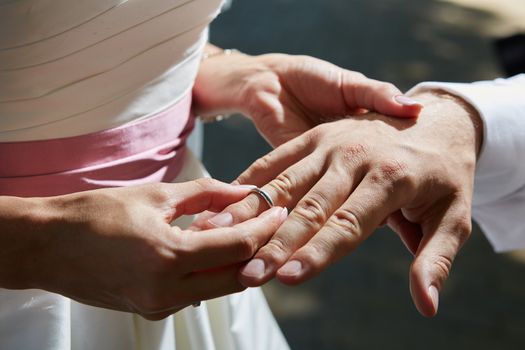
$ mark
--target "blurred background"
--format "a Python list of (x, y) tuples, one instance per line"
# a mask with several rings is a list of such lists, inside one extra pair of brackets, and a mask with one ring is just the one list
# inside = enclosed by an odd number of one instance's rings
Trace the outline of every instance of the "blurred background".
[[(299, 287), (286, 287), (274, 281), (265, 287), (265, 292), (276, 317), (293, 349), (495, 349), (525, 349), (525, 252), (495, 254), (481, 232), (477, 229), (456, 260), (451, 276), (441, 296), (439, 315), (433, 319), (426, 319), (419, 315), (412, 303), (408, 288), (408, 271), (411, 257), (394, 233), (381, 228), (355, 252), (314, 280)], [(407, 89), (421, 81), (435, 80), (463, 82), (494, 78), (502, 75), (493, 50), (493, 39), (525, 31), (525, 0), (234, 0), (231, 8), (212, 24), (211, 42), (226, 48), (235, 48), (250, 54), (277, 52), (312, 55), (381, 80), (391, 81), (402, 89)], [(257, 158), (271, 149), (243, 117), (235, 117), (223, 122), (205, 125), (204, 162), (213, 176), (224, 181), (231, 181)]]

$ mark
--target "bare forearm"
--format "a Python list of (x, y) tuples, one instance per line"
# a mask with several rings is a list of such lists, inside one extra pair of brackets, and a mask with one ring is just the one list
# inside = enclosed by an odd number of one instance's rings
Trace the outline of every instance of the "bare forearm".
[(42, 232), (45, 225), (46, 219), (44, 200), (0, 196), (0, 287), (14, 289), (22, 289), (34, 287), (34, 278), (37, 273), (37, 267), (39, 266), (38, 253), (44, 243)]

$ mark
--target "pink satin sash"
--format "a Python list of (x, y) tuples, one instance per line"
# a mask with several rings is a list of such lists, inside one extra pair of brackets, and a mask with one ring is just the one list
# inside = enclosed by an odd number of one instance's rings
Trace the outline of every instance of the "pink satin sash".
[(194, 118), (190, 116), (191, 104), (191, 93), (171, 107), (149, 118), (104, 131), (72, 137), (37, 141), (0, 143), (0, 195), (7, 195), (23, 197), (44, 197), (107, 187), (118, 187), (157, 182), (165, 182), (173, 180), (182, 168), (185, 148), (185, 142), (194, 125)]

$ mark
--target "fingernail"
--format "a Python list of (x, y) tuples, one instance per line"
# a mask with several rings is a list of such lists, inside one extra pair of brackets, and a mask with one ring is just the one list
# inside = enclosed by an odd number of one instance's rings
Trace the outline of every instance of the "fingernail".
[(233, 217), (231, 213), (221, 213), (208, 220), (209, 223), (215, 227), (228, 227), (232, 225), (233, 223)]
[(408, 97), (404, 95), (396, 95), (398, 96), (394, 96), (394, 100), (398, 103), (404, 106), (408, 106), (421, 105), (421, 103)]
[(260, 278), (264, 276), (265, 270), (265, 264), (263, 260), (259, 259), (253, 259), (245, 266), (242, 272), (243, 275), (246, 275), (251, 277)]
[(437, 288), (433, 285), (431, 285), (428, 289), (434, 308), (435, 312), (437, 312), (439, 304), (439, 292)]
[(257, 186), (253, 185), (243, 184), (245, 185), (239, 185), (235, 184), (237, 185), (233, 185), (237, 188), (244, 190), (251, 190), (255, 188), (257, 188)]
[(298, 275), (301, 272), (302, 268), (302, 264), (300, 261), (296, 260), (292, 260), (288, 262), (279, 270), (279, 274), (283, 275), (292, 276)]

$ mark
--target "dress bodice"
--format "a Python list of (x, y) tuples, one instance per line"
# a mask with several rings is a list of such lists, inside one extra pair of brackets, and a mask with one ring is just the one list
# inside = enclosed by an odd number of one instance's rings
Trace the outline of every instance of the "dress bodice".
[(45, 139), (79, 135), (115, 127), (137, 119), (148, 117), (174, 103), (191, 89), (197, 72), (202, 49), (207, 40), (207, 27), (220, 10), (221, 0), (0, 0), (0, 142)]

